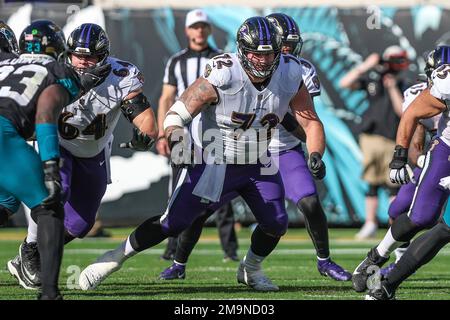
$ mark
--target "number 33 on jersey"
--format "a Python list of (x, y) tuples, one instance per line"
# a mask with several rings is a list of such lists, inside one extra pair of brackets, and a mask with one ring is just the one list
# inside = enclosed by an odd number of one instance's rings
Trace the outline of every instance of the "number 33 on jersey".
[[(219, 150), (224, 150), (223, 160), (228, 163), (232, 163), (236, 158), (241, 159), (246, 155), (253, 160), (266, 152), (268, 141), (260, 141), (263, 139), (270, 140), (270, 129), (275, 128), (285, 115), (288, 110), (290, 101), (298, 91), (302, 84), (302, 68), (300, 63), (295, 57), (288, 55), (282, 55), (278, 67), (265, 87), (259, 91), (251, 82), (235, 54), (230, 53), (218, 56), (212, 59), (207, 63), (203, 77), (217, 89), (218, 103), (202, 110), (202, 127), (203, 137), (206, 137), (205, 132), (210, 129), (220, 130), (221, 138), (203, 142), (203, 147), (213, 148)], [(258, 150), (258, 144), (265, 146), (263, 150)], [(258, 154), (253, 154), (257, 150)], [(247, 130), (251, 128), (255, 130)]]

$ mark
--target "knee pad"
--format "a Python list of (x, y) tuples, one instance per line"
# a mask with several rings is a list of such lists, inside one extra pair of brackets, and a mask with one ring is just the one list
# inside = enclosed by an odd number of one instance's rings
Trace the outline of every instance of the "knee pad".
[(307, 217), (314, 215), (314, 212), (316, 212), (318, 207), (320, 204), (320, 202), (317, 195), (313, 195), (302, 198), (296, 205), (300, 208), (304, 215), (309, 216)]
[(286, 215), (274, 221), (268, 225), (264, 225), (260, 224), (259, 226), (263, 232), (273, 237), (281, 237), (287, 232), (288, 224), (288, 216), (286, 213)]
[(379, 187), (375, 185), (369, 185), (369, 188), (367, 192), (366, 191), (366, 196), (374, 197), (378, 196), (378, 189)]
[(417, 225), (409, 218), (407, 214), (402, 214), (396, 219), (391, 228), (392, 235), (395, 240), (401, 242), (406, 242), (411, 240), (417, 233), (423, 229), (423, 227)]
[(65, 222), (65, 228), (73, 237), (78, 238), (84, 238), (89, 232), (92, 228), (95, 222), (95, 220), (87, 222), (77, 215), (76, 217), (66, 217)]
[(0, 205), (0, 226), (6, 224), (9, 218), (13, 213), (8, 209)]
[(31, 209), (31, 217), (35, 223), (38, 223), (38, 217), (44, 215), (52, 215), (57, 218), (60, 219), (64, 219), (64, 209), (61, 203), (60, 205), (53, 206), (55, 207), (53, 208), (45, 208), (44, 206), (40, 205), (37, 206)]

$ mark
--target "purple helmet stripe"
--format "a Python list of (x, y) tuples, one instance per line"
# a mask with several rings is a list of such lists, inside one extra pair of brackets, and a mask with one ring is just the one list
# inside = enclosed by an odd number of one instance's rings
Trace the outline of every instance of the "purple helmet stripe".
[(90, 47), (89, 46), (90, 37), (90, 33), (92, 28), (92, 24), (90, 24), (89, 29), (87, 32), (86, 48)]
[(78, 39), (78, 41), (82, 39), (84, 38), (84, 34), (87, 28), (86, 29), (86, 25), (83, 25), (83, 28), (80, 34), (80, 37), (81, 39)]
[(288, 31), (289, 29), (288, 33), (290, 34), (293, 29), (291, 22), (288, 16), (283, 14), (283, 17), (286, 22), (287, 22), (288, 26)]
[(263, 35), (262, 27), (260, 21), (260, 19), (257, 19), (259, 27), (259, 37), (260, 45), (263, 44), (264, 44)]
[(267, 22), (265, 18), (263, 18), (264, 23), (266, 31), (267, 44), (271, 43), (270, 42), (270, 37), (271, 39), (269, 27)]
[(291, 18), (293, 17), (288, 16), (288, 18), (292, 25), (292, 28), (294, 32), (298, 32), (295, 21)]
[(447, 56), (446, 63), (449, 63), (450, 61), (450, 47), (447, 47)]

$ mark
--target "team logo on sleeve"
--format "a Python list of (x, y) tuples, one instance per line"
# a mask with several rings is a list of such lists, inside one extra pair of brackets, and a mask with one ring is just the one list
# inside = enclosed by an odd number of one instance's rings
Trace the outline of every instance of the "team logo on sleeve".
[(208, 64), (206, 64), (204, 73), (204, 77), (207, 78), (211, 73), (212, 69), (210, 65)]
[(125, 68), (120, 68), (122, 69), (114, 69), (113, 72), (116, 76), (121, 77), (127, 77), (129, 74), (129, 70)]
[(312, 78), (312, 83), (314, 84), (315, 88), (319, 90), (321, 86), (318, 76), (317, 75)]

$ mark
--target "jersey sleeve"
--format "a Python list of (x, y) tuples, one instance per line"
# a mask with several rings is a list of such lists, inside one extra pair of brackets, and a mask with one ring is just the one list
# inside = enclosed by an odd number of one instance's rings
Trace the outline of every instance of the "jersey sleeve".
[(136, 66), (128, 62), (115, 59), (115, 60), (111, 59), (110, 61), (112, 65), (112, 72), (115, 77), (117, 77), (119, 83), (119, 87), (123, 90), (123, 97), (126, 97), (129, 93), (137, 90), (142, 88), (144, 84), (144, 76)]
[(319, 96), (321, 93), (321, 86), (320, 82), (315, 66), (310, 62), (304, 59), (300, 59), (300, 61), (302, 65), (302, 76), (304, 84), (305, 84), (308, 91), (312, 97)]
[(166, 66), (164, 74), (163, 83), (164, 84), (168, 84), (173, 86), (177, 86), (177, 79), (175, 75), (175, 69), (176, 59), (173, 58), (175, 57), (171, 57), (167, 63)]
[(450, 69), (450, 65), (444, 65), (433, 71), (432, 76), (431, 74), (432, 84), (430, 91), (431, 95), (441, 100), (444, 100), (448, 105), (450, 102), (450, 75), (449, 77)]
[(127, 76), (127, 80), (129, 84), (129, 88), (128, 92), (132, 92), (140, 89), (143, 87), (145, 80), (142, 72), (135, 66), (134, 66), (130, 68), (130, 73), (128, 77)]
[(402, 112), (406, 112), (405, 111), (414, 100), (421, 92), (427, 88), (427, 84), (425, 83), (421, 83), (412, 86), (408, 88), (403, 92), (403, 96), (404, 100), (402, 106)]
[(229, 60), (225, 55), (225, 59), (221, 59), (213, 58), (209, 60), (205, 66), (205, 69), (202, 76), (205, 79), (211, 84), (216, 87), (224, 90), (228, 88), (231, 84), (232, 78), (232, 72), (231, 68), (234, 62), (231, 58)]

